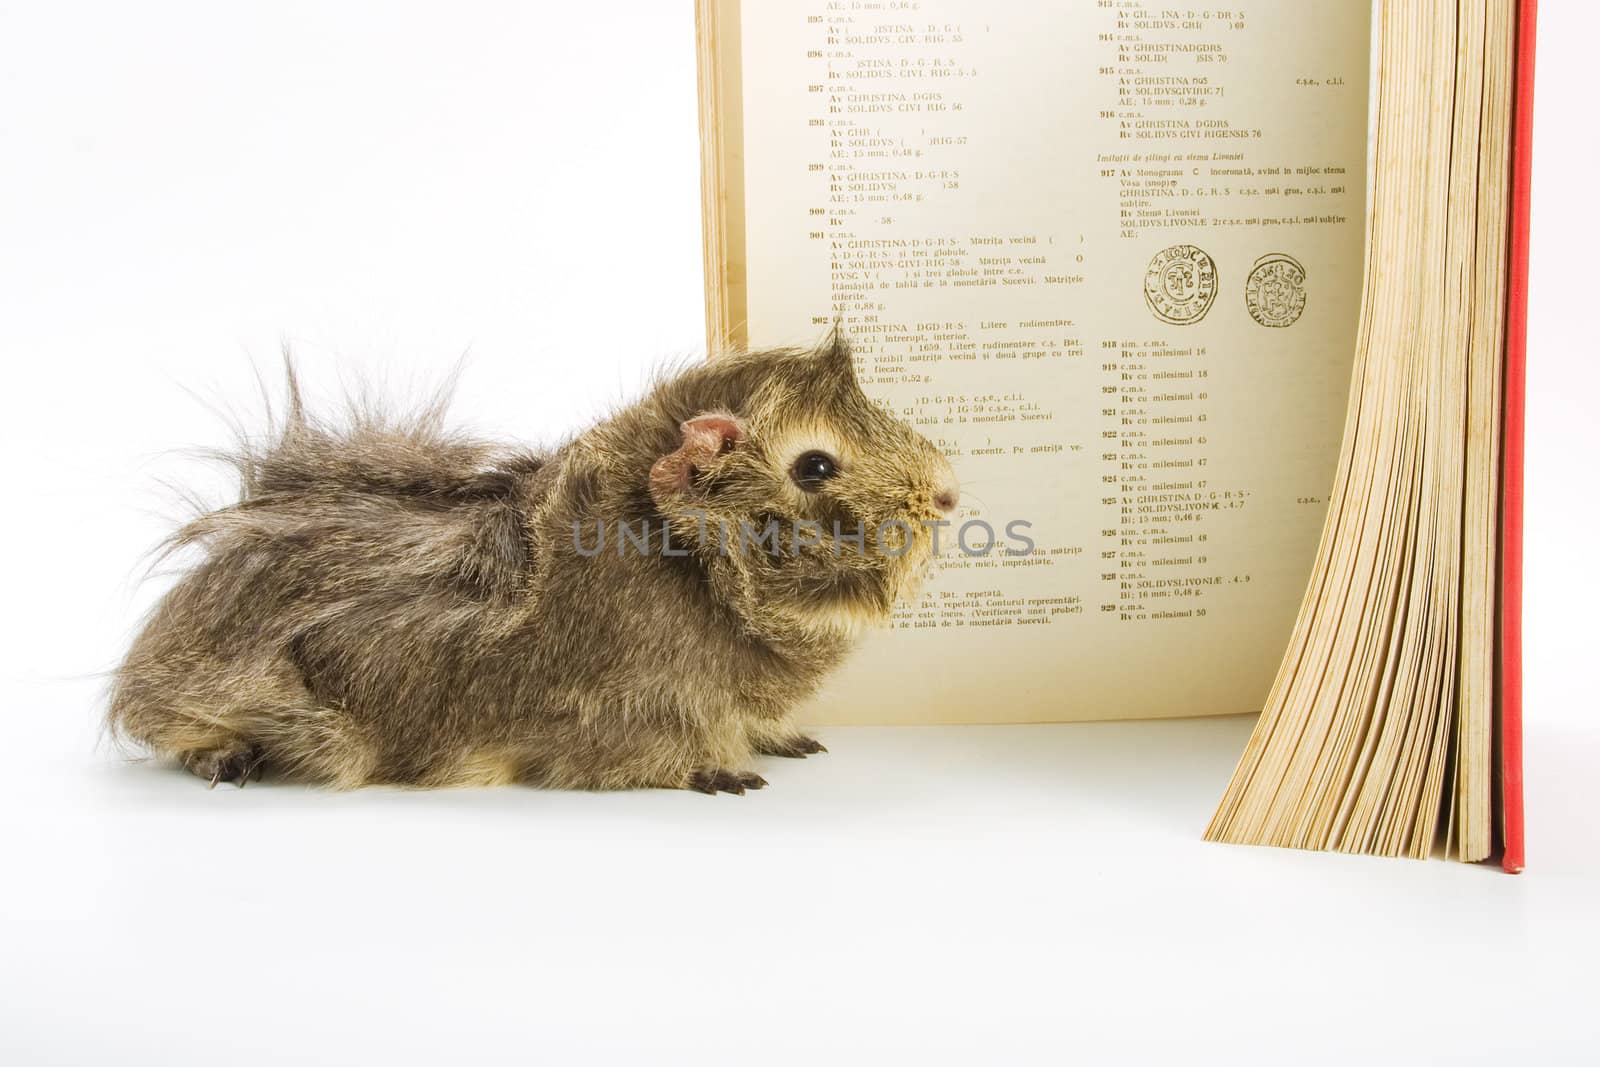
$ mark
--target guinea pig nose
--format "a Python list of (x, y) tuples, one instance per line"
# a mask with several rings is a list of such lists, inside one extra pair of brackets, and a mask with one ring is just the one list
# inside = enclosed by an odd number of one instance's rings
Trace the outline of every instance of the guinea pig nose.
[(960, 495), (958, 486), (951, 485), (938, 491), (933, 499), (934, 504), (941, 512), (948, 513), (954, 511), (959, 502)]

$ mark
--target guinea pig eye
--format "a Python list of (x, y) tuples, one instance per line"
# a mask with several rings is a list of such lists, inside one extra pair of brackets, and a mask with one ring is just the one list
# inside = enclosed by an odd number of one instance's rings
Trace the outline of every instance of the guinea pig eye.
[(838, 466), (834, 458), (821, 451), (810, 451), (799, 457), (791, 468), (791, 476), (796, 485), (808, 492), (819, 492), (824, 482), (838, 475)]

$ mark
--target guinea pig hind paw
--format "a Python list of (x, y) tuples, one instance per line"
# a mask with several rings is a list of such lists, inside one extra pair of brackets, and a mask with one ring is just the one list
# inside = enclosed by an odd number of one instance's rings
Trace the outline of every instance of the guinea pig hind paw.
[(208, 781), (210, 787), (214, 788), (221, 781), (231, 782), (241, 788), (251, 779), (260, 777), (263, 761), (262, 755), (255, 747), (241, 746), (189, 753), (184, 760), (184, 766), (192, 773)]
[(761, 789), (768, 784), (765, 779), (755, 773), (730, 771), (719, 769), (702, 769), (691, 774), (688, 780), (687, 788), (707, 794), (724, 792), (742, 795), (749, 789)]

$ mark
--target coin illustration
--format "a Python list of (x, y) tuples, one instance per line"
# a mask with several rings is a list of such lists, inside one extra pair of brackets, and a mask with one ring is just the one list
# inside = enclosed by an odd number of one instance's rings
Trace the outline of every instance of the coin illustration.
[(1245, 301), (1250, 315), (1259, 325), (1275, 328), (1289, 327), (1299, 319), (1306, 304), (1305, 269), (1296, 259), (1283, 253), (1272, 253), (1257, 260), (1247, 278), (1245, 288)]
[(1181, 244), (1162, 249), (1150, 262), (1144, 280), (1145, 300), (1152, 313), (1163, 322), (1175, 325), (1188, 325), (1202, 320), (1213, 303), (1217, 289), (1217, 275), (1214, 262), (1207, 253), (1193, 245)]

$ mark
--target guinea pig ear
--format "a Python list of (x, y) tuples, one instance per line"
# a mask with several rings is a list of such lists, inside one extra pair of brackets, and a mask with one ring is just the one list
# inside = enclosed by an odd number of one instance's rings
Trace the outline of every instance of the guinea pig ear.
[(854, 360), (849, 344), (836, 322), (830, 332), (816, 351), (816, 356), (827, 370), (836, 376), (853, 383), (856, 379)]
[(677, 449), (660, 457), (652, 466), (649, 477), (649, 487), (653, 499), (660, 504), (688, 489), (696, 473), (745, 440), (746, 434), (742, 422), (731, 413), (719, 411), (699, 414), (680, 424), (681, 438)]

